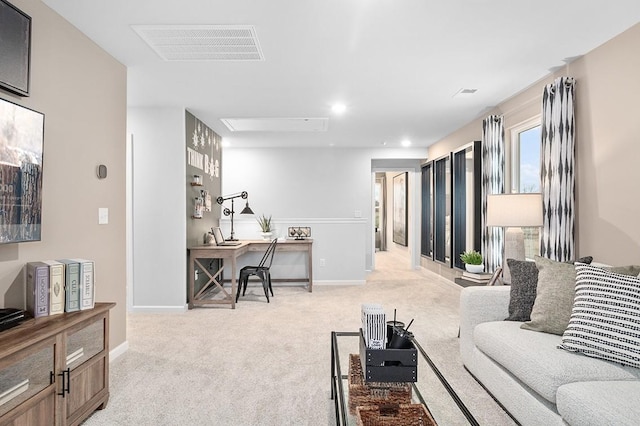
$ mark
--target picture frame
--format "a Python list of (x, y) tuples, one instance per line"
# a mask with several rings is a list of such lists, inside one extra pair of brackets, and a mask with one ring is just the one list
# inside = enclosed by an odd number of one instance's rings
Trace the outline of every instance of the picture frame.
[(487, 283), (487, 287), (488, 286), (502, 285), (500, 276), (501, 278), (503, 268), (500, 265), (493, 273), (490, 279)]
[(41, 240), (42, 207), (43, 163), (44, 139), (44, 114), (0, 98), (0, 132), (3, 136), (0, 140), (0, 244), (24, 242)]
[(30, 16), (26, 14), (6, 0), (0, 0), (0, 42), (0, 84), (0, 88), (21, 96), (30, 96), (30, 71), (31, 41), (32, 21)]
[(296, 227), (288, 227), (288, 229), (287, 233), (288, 237), (293, 238), (296, 240), (303, 240), (307, 238), (311, 237), (311, 228), (309, 227), (302, 227), (298, 226)]
[(408, 204), (407, 195), (408, 183), (407, 181), (408, 173), (404, 172), (393, 177), (393, 242), (404, 246), (408, 246), (407, 219), (408, 221)]

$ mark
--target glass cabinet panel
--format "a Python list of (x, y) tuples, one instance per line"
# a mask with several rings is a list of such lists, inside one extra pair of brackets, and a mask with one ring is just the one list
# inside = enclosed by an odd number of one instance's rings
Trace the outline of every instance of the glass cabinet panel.
[(66, 366), (72, 370), (94, 356), (101, 352), (104, 348), (104, 321), (102, 318), (87, 326), (68, 336), (66, 358)]
[(460, 254), (466, 251), (475, 250), (480, 251), (481, 241), (481, 164), (480, 141), (476, 141), (461, 148), (453, 153), (453, 252), (452, 256), (453, 266), (464, 269), (464, 265), (460, 258)]
[(421, 222), (421, 255), (429, 258), (433, 258), (433, 182), (432, 163), (428, 163), (422, 167), (421, 174), (422, 183), (421, 186), (422, 197)]
[(451, 163), (450, 154), (434, 161), (434, 259), (451, 266)]
[(51, 384), (50, 374), (54, 371), (54, 344), (51, 342), (45, 346), (34, 351), (26, 356), (9, 363), (0, 370), (0, 416), (2, 415), (46, 388)]

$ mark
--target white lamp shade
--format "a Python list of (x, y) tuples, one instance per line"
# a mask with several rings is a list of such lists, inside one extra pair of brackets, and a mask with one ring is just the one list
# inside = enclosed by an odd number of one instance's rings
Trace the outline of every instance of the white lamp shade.
[(543, 225), (541, 193), (514, 193), (512, 194), (491, 194), (487, 196), (487, 207), (486, 226), (503, 227), (539, 227)]

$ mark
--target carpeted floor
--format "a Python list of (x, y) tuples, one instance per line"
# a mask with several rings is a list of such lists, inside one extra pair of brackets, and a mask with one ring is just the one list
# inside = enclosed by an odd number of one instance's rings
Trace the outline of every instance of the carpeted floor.
[[(234, 309), (224, 308), (200, 308), (177, 314), (128, 314), (128, 332), (129, 350), (111, 364), (110, 387), (111, 398), (105, 410), (95, 412), (84, 424), (88, 426), (110, 425), (333, 425), (335, 421), (330, 393), (330, 331), (355, 331), (359, 328), (361, 303), (380, 303), (390, 312), (397, 308), (398, 319), (407, 322), (414, 319), (411, 329), (481, 425), (513, 425), (512, 421), (461, 365), (458, 350), (458, 300), (461, 287), (428, 271), (409, 270), (407, 261), (390, 251), (376, 254), (376, 271), (370, 274), (364, 286), (315, 286), (312, 294), (301, 287), (274, 287), (275, 297), (267, 304), (261, 287), (250, 287)], [(458, 423), (447, 419), (440, 421), (442, 425)]]

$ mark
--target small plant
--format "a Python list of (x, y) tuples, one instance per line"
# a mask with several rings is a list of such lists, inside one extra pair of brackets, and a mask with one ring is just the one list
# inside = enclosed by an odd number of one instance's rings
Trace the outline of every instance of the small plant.
[(471, 251), (467, 251), (463, 253), (460, 255), (460, 259), (466, 264), (473, 265), (480, 265), (483, 263), (483, 259), (482, 255), (478, 251), (472, 250)]
[(267, 216), (263, 214), (261, 217), (256, 218), (256, 219), (260, 226), (262, 232), (270, 232), (272, 231), (271, 224), (271, 220), (272, 220), (271, 216)]

